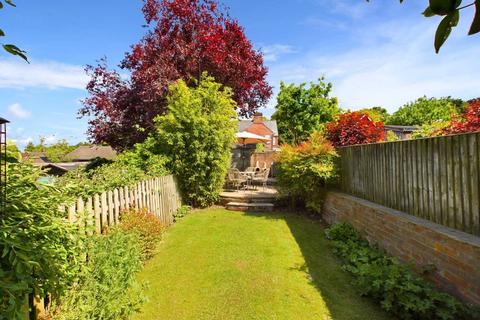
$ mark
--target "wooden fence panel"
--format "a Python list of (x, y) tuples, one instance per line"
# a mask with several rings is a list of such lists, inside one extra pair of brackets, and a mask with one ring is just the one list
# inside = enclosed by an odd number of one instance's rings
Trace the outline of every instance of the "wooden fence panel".
[(480, 132), (451, 136), (354, 146), (339, 148), (341, 172), (340, 188), (345, 192), (443, 225), (476, 235), (480, 235)]
[(94, 227), (96, 233), (99, 234), (106, 231), (107, 227), (118, 224), (121, 220), (121, 216), (124, 211), (134, 208), (137, 209), (145, 209), (159, 217), (166, 226), (173, 222), (173, 214), (182, 205), (176, 182), (173, 176), (166, 176), (145, 181), (141, 181), (131, 188), (125, 187), (118, 188), (94, 195), (85, 199), (81, 197), (77, 198), (76, 202), (66, 207), (60, 205), (59, 210), (65, 214), (69, 223), (73, 223), (82, 218), (82, 223), (81, 230), (87, 230), (86, 233), (92, 233)]

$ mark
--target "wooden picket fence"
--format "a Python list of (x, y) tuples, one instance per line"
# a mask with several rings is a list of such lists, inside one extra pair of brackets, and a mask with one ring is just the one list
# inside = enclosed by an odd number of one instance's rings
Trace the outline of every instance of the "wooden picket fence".
[[(132, 209), (146, 209), (160, 219), (165, 227), (171, 225), (174, 220), (174, 214), (182, 205), (180, 196), (175, 179), (173, 175), (170, 175), (139, 182), (132, 186), (128, 186), (117, 188), (85, 198), (79, 196), (75, 203), (69, 206), (62, 206), (58, 209), (66, 214), (69, 223), (76, 223), (85, 216), (85, 224), (81, 223), (85, 228), (79, 228), (90, 235), (104, 233), (111, 227), (119, 223), (123, 212)], [(32, 308), (35, 315), (35, 319), (42, 319), (45, 315), (45, 304), (43, 299), (36, 295), (33, 300), (33, 304)]]
[(100, 234), (109, 227), (118, 224), (121, 219), (121, 213), (126, 210), (133, 209), (146, 209), (160, 219), (166, 227), (173, 222), (173, 214), (181, 205), (181, 200), (179, 195), (174, 177), (171, 175), (139, 182), (135, 185), (131, 187), (126, 186), (107, 191), (87, 198), (79, 197), (75, 203), (67, 207), (63, 206), (59, 209), (68, 215), (68, 221), (72, 223), (76, 222), (78, 216), (85, 216), (87, 225), (94, 226), (95, 233)]
[(341, 189), (345, 192), (385, 206), (399, 210), (439, 224), (475, 235), (480, 236), (480, 133), (473, 133), (422, 139), (344, 147), (338, 149), (341, 159)]

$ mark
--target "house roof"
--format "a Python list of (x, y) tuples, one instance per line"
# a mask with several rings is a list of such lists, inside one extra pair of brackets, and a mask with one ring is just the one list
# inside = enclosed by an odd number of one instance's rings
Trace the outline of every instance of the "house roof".
[(419, 129), (417, 126), (411, 126), (393, 125), (384, 125), (384, 129), (388, 131), (389, 130), (395, 131), (398, 132), (402, 132), (406, 133), (415, 131)]
[[(277, 123), (275, 120), (270, 120), (266, 121), (263, 121), (263, 124), (268, 128), (274, 133), (274, 135), (278, 136), (278, 132)], [(246, 131), (250, 126), (254, 124), (252, 120), (240, 120), (239, 123), (239, 127), (238, 131), (240, 132), (242, 131)]]
[(48, 164), (50, 162), (47, 157), (45, 153), (46, 152), (41, 152), (35, 151), (33, 152), (26, 152), (22, 153), (22, 159), (26, 161), (30, 161), (34, 164), (43, 164), (47, 163)]
[(42, 168), (46, 168), (50, 167), (52, 168), (56, 168), (62, 171), (69, 172), (67, 171), (71, 171), (81, 166), (87, 165), (84, 163), (86, 162), (67, 162), (63, 163), (48, 163), (42, 166)]
[(110, 160), (115, 158), (117, 154), (115, 150), (114, 150), (109, 146), (81, 146), (66, 155), (66, 158), (71, 159), (75, 161), (89, 161), (94, 159), (98, 157), (108, 159)]

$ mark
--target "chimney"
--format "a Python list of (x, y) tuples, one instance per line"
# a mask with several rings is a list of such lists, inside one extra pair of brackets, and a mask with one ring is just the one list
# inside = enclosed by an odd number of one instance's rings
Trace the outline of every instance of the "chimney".
[(253, 123), (255, 124), (259, 124), (263, 123), (263, 114), (260, 112), (256, 112), (253, 117)]

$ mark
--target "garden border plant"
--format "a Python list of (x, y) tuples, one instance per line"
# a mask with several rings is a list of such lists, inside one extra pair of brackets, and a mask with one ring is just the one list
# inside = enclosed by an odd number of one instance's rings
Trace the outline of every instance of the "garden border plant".
[(68, 201), (63, 189), (41, 184), (37, 181), (43, 174), (42, 170), (30, 164), (22, 163), (9, 163), (8, 167), (6, 213), (0, 217), (0, 255), (0, 319), (23, 319), (23, 311), (25, 303), (25, 296), (34, 292), (42, 297), (48, 292), (60, 297), (77, 278), (79, 269), (79, 263), (78, 259), (85, 250), (85, 237), (78, 233), (78, 225), (66, 223), (65, 218), (58, 209), (58, 205)]
[(302, 204), (310, 211), (316, 214), (321, 213), (323, 202), (323, 197), (326, 193), (326, 188), (328, 183), (333, 183), (337, 177), (337, 171), (335, 163), (338, 156), (335, 150), (329, 141), (319, 132), (315, 132), (311, 134), (310, 139), (298, 145), (283, 145), (280, 153), (277, 158), (278, 166), (278, 185), (280, 197), (289, 200), (292, 205)]
[(332, 241), (334, 253), (341, 258), (343, 264), (342, 268), (353, 276), (354, 282), (361, 295), (371, 297), (380, 302), (383, 309), (395, 315), (400, 319), (408, 319), (429, 320), (433, 319), (450, 320), (469, 320), (480, 319), (480, 312), (462, 303), (451, 295), (437, 291), (425, 280), (413, 272), (410, 266), (401, 263), (395, 258), (387, 255), (377, 248), (370, 246), (368, 242), (361, 237), (360, 233), (347, 223), (333, 224), (325, 230), (326, 237)]

